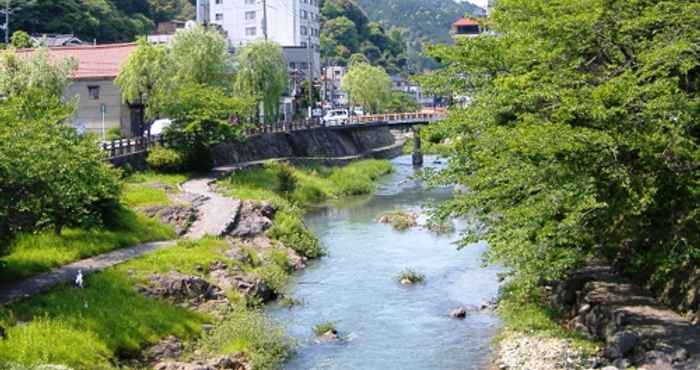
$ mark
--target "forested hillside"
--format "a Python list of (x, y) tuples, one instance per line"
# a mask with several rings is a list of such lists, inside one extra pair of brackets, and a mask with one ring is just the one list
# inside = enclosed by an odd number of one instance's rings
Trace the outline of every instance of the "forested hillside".
[(406, 54), (406, 42), (398, 29), (386, 30), (379, 22), (371, 22), (364, 10), (353, 0), (326, 0), (321, 3), (322, 28), (321, 37), (322, 56), (325, 62), (332, 64), (345, 64), (354, 53), (362, 53), (373, 64), (382, 66), (390, 73), (408, 72), (410, 68)]
[(137, 36), (152, 31), (157, 23), (165, 20), (176, 19), (190, 19), (194, 17), (195, 10), (190, 0), (35, 0), (15, 14), (11, 26), (12, 30), (21, 30), (31, 33), (72, 33), (87, 41), (96, 40), (100, 42), (131, 41)]

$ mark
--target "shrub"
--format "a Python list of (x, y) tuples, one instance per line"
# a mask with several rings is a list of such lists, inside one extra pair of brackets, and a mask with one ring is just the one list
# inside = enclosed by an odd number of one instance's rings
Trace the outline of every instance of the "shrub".
[(425, 275), (414, 270), (409, 268), (402, 271), (399, 275), (397, 280), (404, 285), (411, 285), (425, 282)]
[(118, 140), (122, 138), (121, 128), (114, 127), (112, 128), (111, 128), (106, 131), (105, 140)]
[(255, 370), (268, 370), (277, 369), (287, 357), (293, 348), (293, 342), (285, 336), (284, 331), (280, 326), (262, 313), (258, 311), (247, 310), (241, 307), (234, 307), (223, 322), (207, 336), (203, 339), (204, 349), (210, 353), (219, 354), (228, 354), (234, 352), (245, 352), (249, 357)]
[(389, 212), (381, 216), (378, 220), (379, 223), (387, 224), (391, 224), (395, 230), (403, 231), (413, 227), (417, 226), (417, 215), (407, 212), (397, 210), (395, 211)]
[(270, 237), (279, 240), (286, 246), (291, 248), (300, 254), (308, 258), (317, 258), (326, 255), (318, 240), (305, 226), (300, 217), (290, 212), (281, 211), (276, 214), (273, 227), (268, 232)]
[(8, 119), (0, 126), (0, 177), (0, 236), (13, 235), (20, 231), (33, 231), (52, 227), (57, 235), (65, 227), (99, 227), (111, 216), (118, 205), (120, 193), (119, 175), (104, 159), (104, 154), (92, 138), (79, 136), (74, 129), (59, 123), (28, 122), (8, 111), (0, 113), (0, 118)]
[(321, 336), (325, 334), (330, 332), (335, 334), (336, 332), (337, 334), (336, 323), (334, 322), (329, 321), (327, 322), (320, 323), (315, 325), (313, 329), (315, 335), (317, 336)]
[(274, 169), (277, 175), (277, 179), (278, 183), (276, 190), (276, 192), (280, 193), (287, 197), (293, 193), (294, 193), (297, 188), (297, 178), (292, 167), (286, 163), (279, 163), (271, 162), (267, 164), (269, 167)]
[(184, 158), (178, 151), (168, 148), (158, 147), (151, 150), (147, 158), (147, 163), (149, 167), (157, 171), (166, 172), (175, 172), (183, 168), (184, 162)]

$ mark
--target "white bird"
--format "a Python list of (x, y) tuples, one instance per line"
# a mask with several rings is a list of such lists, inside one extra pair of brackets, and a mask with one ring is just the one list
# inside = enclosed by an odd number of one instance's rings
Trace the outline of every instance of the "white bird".
[(79, 270), (75, 280), (75, 286), (82, 289), (83, 287), (83, 275), (82, 270)]

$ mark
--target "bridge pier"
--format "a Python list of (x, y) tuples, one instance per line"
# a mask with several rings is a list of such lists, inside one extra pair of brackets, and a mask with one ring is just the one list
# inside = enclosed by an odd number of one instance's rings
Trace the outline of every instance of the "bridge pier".
[(424, 159), (421, 147), (421, 143), (420, 128), (412, 127), (411, 130), (413, 132), (414, 142), (414, 147), (412, 156), (412, 160), (413, 166), (420, 167), (424, 165)]

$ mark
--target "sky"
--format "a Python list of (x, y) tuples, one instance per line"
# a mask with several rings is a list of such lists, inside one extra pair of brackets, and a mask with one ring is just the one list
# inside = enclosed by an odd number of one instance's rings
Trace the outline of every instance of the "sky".
[[(472, 3), (485, 9), (487, 7), (488, 1), (489, 0), (467, 0), (467, 1)], [(465, 0), (460, 0), (463, 1)]]

